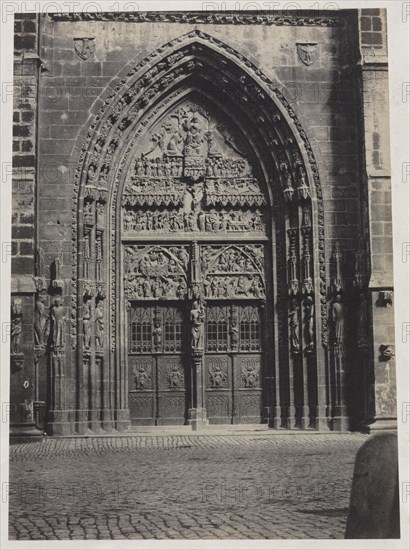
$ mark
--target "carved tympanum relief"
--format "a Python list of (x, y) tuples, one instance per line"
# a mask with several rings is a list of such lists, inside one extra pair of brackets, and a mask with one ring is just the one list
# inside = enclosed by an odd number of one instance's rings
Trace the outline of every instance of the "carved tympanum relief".
[(190, 102), (172, 111), (152, 135), (145, 151), (138, 156), (128, 172), (122, 199), (123, 230), (127, 233), (151, 233), (155, 231), (166, 233), (196, 233), (221, 232), (226, 233), (247, 232), (264, 234), (266, 222), (263, 208), (266, 204), (266, 198), (258, 181), (252, 174), (251, 166), (231, 133), (209, 113), (199, 106)]
[(205, 245), (201, 247), (201, 264), (204, 277), (204, 297), (209, 298), (234, 298), (238, 299), (249, 298), (265, 299), (264, 270), (264, 250), (262, 245), (251, 244), (240, 247), (234, 246), (217, 246)]
[(187, 246), (142, 246), (132, 245), (125, 247), (125, 294), (128, 299), (152, 299), (157, 300), (162, 298), (175, 299), (185, 299), (187, 292), (187, 269), (190, 256)]

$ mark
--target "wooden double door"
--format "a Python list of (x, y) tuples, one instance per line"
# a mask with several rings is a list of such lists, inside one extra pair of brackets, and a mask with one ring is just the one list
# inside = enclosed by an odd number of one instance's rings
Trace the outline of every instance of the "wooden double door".
[[(193, 386), (192, 373), (191, 332), (189, 315), (190, 305), (187, 300), (157, 302), (129, 301), (128, 314), (128, 378), (130, 420), (133, 425), (181, 425), (187, 422), (189, 409), (192, 405)], [(266, 322), (265, 309), (260, 301), (239, 300), (227, 301), (207, 300), (204, 306), (204, 353), (202, 363), (206, 411), (211, 424), (258, 423), (263, 419), (265, 368), (263, 338), (263, 328)]]

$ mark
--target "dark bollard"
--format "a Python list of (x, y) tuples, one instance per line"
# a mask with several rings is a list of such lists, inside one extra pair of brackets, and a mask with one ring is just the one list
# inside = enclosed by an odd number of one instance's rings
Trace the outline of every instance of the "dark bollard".
[(356, 457), (348, 516), (345, 537), (347, 539), (391, 539), (400, 538), (400, 521), (398, 471), (398, 442), (396, 432), (375, 434), (360, 447)]

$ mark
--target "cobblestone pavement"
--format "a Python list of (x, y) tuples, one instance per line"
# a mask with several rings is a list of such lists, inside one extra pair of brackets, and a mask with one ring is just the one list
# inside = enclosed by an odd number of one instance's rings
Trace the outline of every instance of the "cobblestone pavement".
[(10, 539), (199, 539), (343, 538), (355, 455), (367, 436), (359, 434), (312, 434), (284, 435), (268, 432), (258, 434), (228, 435), (149, 435), (117, 437), (50, 439), (37, 443), (12, 445), (10, 455)]

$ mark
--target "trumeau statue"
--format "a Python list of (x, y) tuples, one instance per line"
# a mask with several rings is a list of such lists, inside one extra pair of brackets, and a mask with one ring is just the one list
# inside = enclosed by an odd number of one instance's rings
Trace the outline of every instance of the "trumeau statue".
[(193, 350), (198, 350), (203, 349), (204, 345), (204, 314), (203, 310), (198, 301), (194, 301), (192, 307), (190, 316), (191, 322), (191, 346)]

